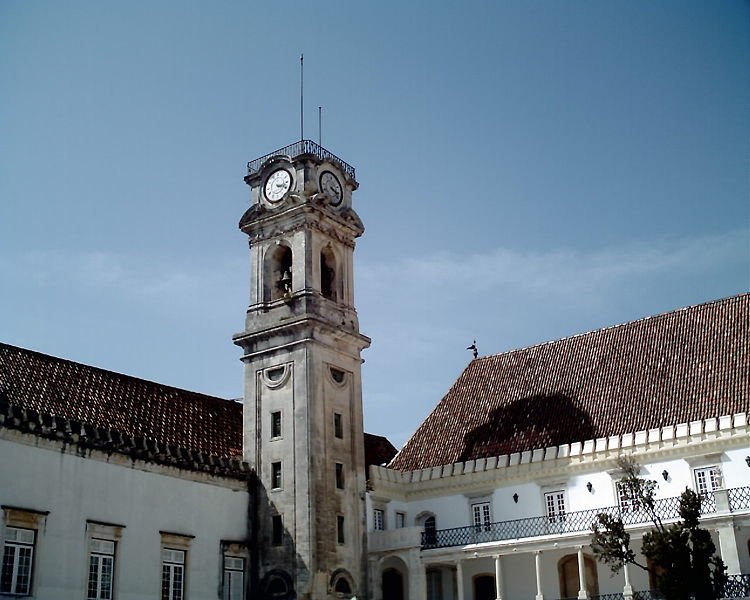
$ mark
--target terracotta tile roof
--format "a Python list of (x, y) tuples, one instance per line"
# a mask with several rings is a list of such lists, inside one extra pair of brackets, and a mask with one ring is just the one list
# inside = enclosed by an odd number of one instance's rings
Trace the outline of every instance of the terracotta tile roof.
[(750, 358), (748, 350), (750, 334), (750, 295), (746, 294), (539, 345), (473, 360), (389, 466), (401, 470), (411, 470), (587, 440), (748, 411), (750, 407)]
[(369, 433), (364, 433), (365, 457), (365, 463), (366, 467), (373, 465), (382, 465), (388, 463), (397, 454), (397, 450), (387, 438)]
[(127, 436), (147, 438), (158, 443), (223, 457), (240, 457), (242, 453), (242, 404), (160, 384), (0, 343), (0, 403), (97, 427), (116, 431)]

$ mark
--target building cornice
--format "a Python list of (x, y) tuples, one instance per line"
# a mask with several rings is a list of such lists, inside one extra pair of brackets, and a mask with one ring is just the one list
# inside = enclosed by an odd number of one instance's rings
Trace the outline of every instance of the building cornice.
[(633, 455), (643, 462), (649, 462), (712, 453), (748, 445), (750, 439), (747, 412), (710, 419), (579, 442), (496, 457), (484, 458), (412, 471), (401, 471), (375, 466), (370, 469), (370, 481), (374, 493), (405, 501), (443, 496), (448, 492), (459, 494), (474, 493), (490, 487), (536, 481), (614, 469), (618, 458), (624, 454)]

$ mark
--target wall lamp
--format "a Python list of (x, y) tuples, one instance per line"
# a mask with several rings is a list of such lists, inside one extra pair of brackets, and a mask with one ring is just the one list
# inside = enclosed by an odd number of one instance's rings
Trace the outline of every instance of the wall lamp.
[(593, 488), (593, 484), (589, 481), (586, 485), (587, 489), (590, 492), (588, 493), (592, 493)]
[(518, 504), (519, 497), (517, 493), (514, 493), (513, 497), (514, 503)]
[(747, 463), (748, 467), (750, 467), (750, 455), (745, 458), (745, 462)]
[(669, 474), (667, 470), (665, 469), (662, 473), (663, 479), (666, 481), (668, 481)]

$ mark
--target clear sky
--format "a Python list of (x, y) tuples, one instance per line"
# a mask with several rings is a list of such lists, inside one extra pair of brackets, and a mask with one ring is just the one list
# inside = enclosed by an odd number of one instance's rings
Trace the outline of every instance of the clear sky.
[(230, 336), (241, 329), (248, 298), (247, 242), (236, 226), (250, 199), (244, 180), (245, 162), (299, 139), (298, 55), (305, 53), (306, 136), (318, 140), (317, 107), (323, 105), (322, 144), (358, 169), (355, 205), (367, 229), (355, 252), (357, 304), (362, 330), (374, 340), (363, 367), (365, 427), (401, 445), (444, 394), (472, 356), (465, 348), (476, 338), (481, 355), (502, 352), (746, 291), (749, 287), (750, 5), (747, 1), (610, 1), (438, 2), (61, 1), (3, 0), (0, 4), (0, 341), (168, 384), (230, 398), (242, 395), (240, 352)]

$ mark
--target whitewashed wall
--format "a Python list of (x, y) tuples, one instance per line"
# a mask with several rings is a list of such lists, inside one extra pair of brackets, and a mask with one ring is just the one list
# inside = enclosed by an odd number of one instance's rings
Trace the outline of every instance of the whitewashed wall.
[(244, 482), (181, 472), (176, 469), (138, 463), (134, 469), (129, 460), (115, 454), (108, 463), (98, 452), (99, 459), (76, 456), (73, 449), (62, 450), (58, 443), (38, 439), (39, 447), (13, 441), (9, 438), (30, 440), (31, 436), (0, 430), (0, 505), (50, 512), (38, 531), (34, 569), (34, 599), (79, 600), (84, 597), (88, 565), (86, 523), (91, 520), (125, 526), (116, 551), (116, 597), (120, 600), (152, 600), (160, 595), (161, 569), (161, 530), (194, 536), (189, 549), (186, 568), (187, 596), (192, 600), (217, 599), (221, 575), (221, 540), (241, 540), (245, 538), (248, 497)]

